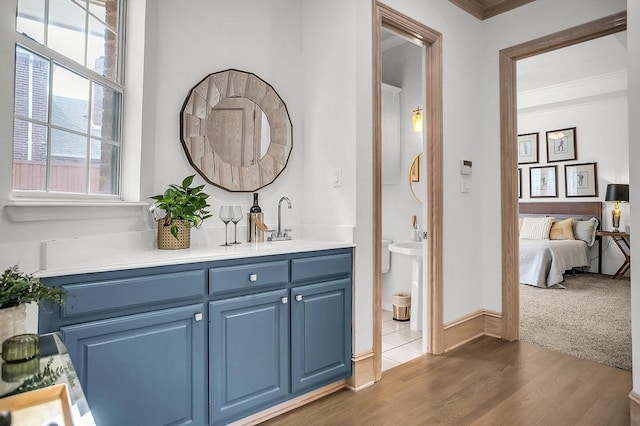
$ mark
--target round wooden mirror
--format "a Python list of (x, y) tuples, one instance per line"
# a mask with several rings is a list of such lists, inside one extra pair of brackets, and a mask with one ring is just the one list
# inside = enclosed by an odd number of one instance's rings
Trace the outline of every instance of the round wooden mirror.
[(273, 182), (286, 166), (292, 147), (292, 124), (285, 104), (272, 87), (253, 73), (231, 69), (208, 75), (189, 91), (180, 114), (181, 141), (189, 161), (196, 171), (208, 182), (229, 191), (252, 192)]

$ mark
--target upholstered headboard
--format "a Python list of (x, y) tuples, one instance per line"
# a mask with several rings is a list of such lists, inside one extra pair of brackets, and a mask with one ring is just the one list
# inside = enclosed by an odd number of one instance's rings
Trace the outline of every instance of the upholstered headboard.
[[(563, 219), (572, 217), (578, 220), (585, 220), (594, 217), (598, 219), (599, 227), (602, 222), (602, 202), (519, 202), (519, 214), (521, 217), (532, 216), (552, 216), (558, 219)], [(600, 274), (602, 259), (602, 250), (601, 237), (595, 236), (598, 243), (598, 271)]]
[(602, 202), (596, 202), (519, 202), (519, 210), (520, 216), (534, 216), (547, 215), (562, 219), (570, 217), (580, 218), (581, 219), (595, 217), (600, 224), (602, 221)]

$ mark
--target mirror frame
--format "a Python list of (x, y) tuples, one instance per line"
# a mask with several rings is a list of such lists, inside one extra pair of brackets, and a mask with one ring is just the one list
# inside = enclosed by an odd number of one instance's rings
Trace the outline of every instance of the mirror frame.
[[(180, 113), (180, 139), (189, 163), (206, 181), (222, 189), (233, 192), (253, 192), (273, 182), (286, 167), (292, 150), (292, 123), (286, 105), (271, 85), (255, 74), (235, 69), (229, 69), (209, 74), (194, 86), (188, 93)], [(228, 163), (215, 152), (208, 138), (209, 120), (210, 113), (220, 101), (226, 98), (245, 98), (259, 106), (266, 116), (270, 127), (270, 141), (268, 149), (257, 163), (247, 166), (240, 166)]]
[(414, 189), (414, 183), (419, 184), (421, 179), (420, 170), (421, 155), (424, 153), (420, 152), (414, 158), (409, 169), (408, 178), (409, 184), (412, 194), (418, 203), (423, 204), (423, 201), (419, 198)]

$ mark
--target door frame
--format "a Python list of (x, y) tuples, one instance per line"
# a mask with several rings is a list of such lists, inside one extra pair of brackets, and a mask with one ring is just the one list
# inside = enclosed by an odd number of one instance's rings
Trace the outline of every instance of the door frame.
[(516, 141), (517, 137), (517, 84), (516, 64), (518, 60), (534, 56), (626, 30), (627, 26), (627, 12), (623, 11), (612, 15), (500, 50), (499, 55), (500, 99), (501, 202), (502, 220), (502, 251), (501, 255), (502, 267), (502, 338), (510, 341), (519, 340), (519, 286), (518, 233), (517, 161)]
[(443, 249), (443, 112), (442, 53), (442, 34), (399, 12), (376, 0), (372, 0), (373, 4), (373, 150), (373, 216), (372, 220), (373, 248), (373, 345), (375, 381), (381, 380), (382, 374), (382, 354), (381, 281), (382, 203), (382, 67), (381, 34), (382, 27), (388, 28), (423, 45), (426, 50), (426, 64), (424, 72), (426, 136), (426, 193), (423, 198), (427, 204), (425, 223), (427, 234), (427, 249), (423, 259), (425, 263), (427, 288), (425, 294), (427, 298), (426, 312), (429, 353), (440, 354), (444, 352), (443, 298), (442, 293)]

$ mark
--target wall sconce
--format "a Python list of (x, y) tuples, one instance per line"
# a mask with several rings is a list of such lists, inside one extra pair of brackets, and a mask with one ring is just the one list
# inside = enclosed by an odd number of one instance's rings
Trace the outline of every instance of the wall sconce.
[(619, 206), (620, 202), (629, 202), (629, 184), (608, 184), (606, 192), (605, 201), (614, 202), (614, 208), (612, 211), (612, 224), (614, 229), (613, 232), (619, 232), (619, 228), (621, 212)]
[(421, 132), (422, 130), (422, 109), (418, 106), (413, 112), (412, 120), (413, 128), (414, 132)]

